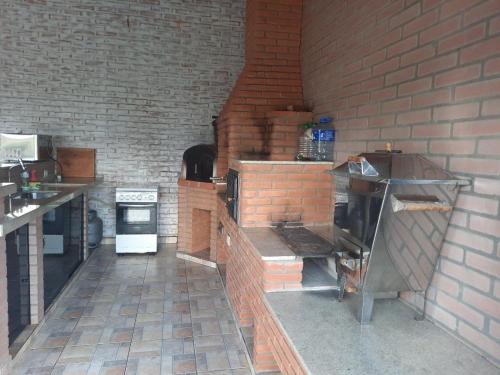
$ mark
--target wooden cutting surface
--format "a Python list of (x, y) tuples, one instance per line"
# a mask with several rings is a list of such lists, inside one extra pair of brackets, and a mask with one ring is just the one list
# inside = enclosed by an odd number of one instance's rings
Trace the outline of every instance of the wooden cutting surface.
[(62, 168), (62, 177), (88, 177), (90, 178), (95, 177), (95, 162), (96, 150), (89, 148), (57, 148), (57, 159), (60, 163)]

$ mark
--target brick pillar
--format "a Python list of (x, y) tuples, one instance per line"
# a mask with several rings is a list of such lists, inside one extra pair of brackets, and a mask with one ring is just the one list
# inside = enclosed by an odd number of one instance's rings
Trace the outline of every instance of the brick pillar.
[(30, 291), (31, 317), (31, 324), (39, 324), (44, 315), (44, 280), (43, 257), (43, 217), (39, 215), (36, 219), (29, 223), (29, 247)]
[(217, 232), (218, 222), (216, 202), (216, 196), (214, 196), (214, 203), (213, 210), (210, 211), (210, 218), (211, 216), (210, 225), (210, 260), (214, 262), (218, 261), (217, 260)]
[(88, 192), (83, 193), (83, 216), (82, 220), (83, 230), (83, 237), (82, 241), (83, 251), (83, 259), (85, 260), (87, 259), (89, 254), (88, 245)]
[(256, 372), (258, 373), (263, 372), (280, 371), (278, 366), (271, 351), (271, 347), (268, 343), (269, 341), (269, 337), (266, 331), (264, 326), (265, 322), (259, 319), (260, 320), (255, 320), (254, 333), (253, 360), (253, 364)]
[(178, 234), (177, 247), (179, 251), (187, 251), (191, 246), (191, 226), (189, 225), (188, 204), (188, 187), (182, 184), (184, 180), (179, 180), (178, 185)]

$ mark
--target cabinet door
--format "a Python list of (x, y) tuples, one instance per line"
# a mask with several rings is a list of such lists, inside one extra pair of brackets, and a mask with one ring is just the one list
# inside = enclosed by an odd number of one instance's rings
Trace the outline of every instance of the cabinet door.
[(28, 238), (28, 225), (6, 235), (7, 274), (7, 278), (9, 334), (9, 345), (12, 344), (25, 327), (30, 324), (30, 300), (29, 277), (29, 261)]
[(44, 220), (44, 235), (46, 239), (56, 237), (59, 245), (58, 251), (44, 251), (44, 303), (46, 310), (55, 299), (83, 260), (83, 196), (80, 196), (62, 205), (56, 209), (56, 219), (51, 222), (48, 220)]

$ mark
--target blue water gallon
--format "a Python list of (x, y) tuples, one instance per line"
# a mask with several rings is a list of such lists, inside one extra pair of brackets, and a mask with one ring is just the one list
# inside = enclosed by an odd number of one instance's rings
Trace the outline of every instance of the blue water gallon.
[(318, 126), (313, 129), (313, 141), (315, 145), (314, 150), (314, 159), (318, 161), (333, 161), (334, 153), (334, 147), (335, 139), (336, 135), (335, 130), (332, 125), (332, 119), (328, 117), (321, 117)]

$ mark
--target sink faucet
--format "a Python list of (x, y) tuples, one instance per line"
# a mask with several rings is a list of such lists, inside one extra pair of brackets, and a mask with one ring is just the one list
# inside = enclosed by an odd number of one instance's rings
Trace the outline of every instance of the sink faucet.
[(8, 181), (10, 184), (12, 178), (11, 171), (16, 167), (17, 167), (19, 164), (22, 169), (23, 172), (26, 171), (26, 168), (22, 159), (23, 158), (18, 158), (18, 163), (11, 166), (8, 170)]

